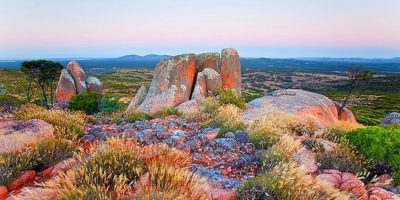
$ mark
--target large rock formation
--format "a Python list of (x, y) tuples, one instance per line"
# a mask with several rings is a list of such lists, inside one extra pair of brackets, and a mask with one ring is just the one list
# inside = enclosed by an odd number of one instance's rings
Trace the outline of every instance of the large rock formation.
[[(127, 111), (135, 109), (151, 114), (155, 113), (169, 107), (174, 107), (190, 100), (200, 101), (209, 95), (217, 95), (217, 88), (234, 89), (240, 92), (241, 86), (241, 68), (239, 56), (236, 50), (232, 49), (223, 49), (221, 58), (220, 53), (205, 53), (197, 55), (193, 54), (186, 54), (173, 57), (163, 60), (157, 65), (153, 75), (153, 79), (147, 94), (143, 101), (136, 107), (138, 97), (134, 99), (135, 106), (130, 106)], [(194, 105), (193, 101), (182, 105)]]
[(222, 49), (221, 67), (222, 87), (225, 89), (232, 89), (236, 90), (240, 92), (242, 80), (241, 82), (241, 67), (240, 60), (238, 52), (234, 49)]
[(154, 72), (152, 81), (145, 99), (142, 103), (138, 108), (140, 110), (148, 113), (153, 114), (161, 110), (172, 106), (173, 107), (183, 102), (188, 100), (190, 98), (196, 75), (196, 65), (195, 67), (196, 55), (194, 54), (185, 54), (162, 60), (157, 66)]
[(76, 87), (75, 84), (74, 80), (68, 71), (69, 70), (63, 69), (61, 72), (60, 78), (58, 84), (55, 94), (56, 100), (59, 101), (67, 101), (71, 99), (72, 97), (77, 95)]
[(136, 109), (144, 100), (146, 96), (147, 90), (148, 89), (144, 86), (141, 86), (137, 92), (135, 96), (132, 100), (128, 106), (127, 110), (125, 111), (128, 113)]
[[(287, 90), (277, 90), (263, 97), (254, 100), (246, 104), (246, 109), (243, 114), (243, 120), (247, 123), (260, 119), (269, 113), (274, 111), (287, 113), (299, 116), (314, 116), (324, 127), (332, 127), (339, 121), (338, 110), (334, 102), (328, 98), (322, 95), (302, 90), (289, 89)], [(344, 117), (342, 115), (342, 120), (357, 124), (351, 111), (347, 110), (345, 113), (350, 113)]]
[(86, 77), (85, 73), (77, 61), (72, 61), (68, 63), (67, 69), (62, 70), (60, 77), (55, 94), (56, 102), (68, 102), (73, 97), (79, 94), (86, 92), (94, 92), (100, 94), (104, 94), (103, 86), (100, 80), (95, 77)]
[(391, 125), (398, 124), (400, 125), (400, 113), (393, 112), (387, 115), (382, 119), (381, 124), (383, 126), (387, 126)]
[(71, 60), (67, 66), (68, 73), (69, 72), (74, 80), (77, 91), (78, 95), (79, 94), (87, 92), (86, 79), (85, 73), (77, 61), (73, 60), (72, 62)]
[(54, 136), (53, 134), (54, 130), (53, 126), (40, 119), (33, 119), (25, 122), (7, 120), (3, 121), (0, 121), (0, 153), (18, 152), (33, 144), (35, 144)]

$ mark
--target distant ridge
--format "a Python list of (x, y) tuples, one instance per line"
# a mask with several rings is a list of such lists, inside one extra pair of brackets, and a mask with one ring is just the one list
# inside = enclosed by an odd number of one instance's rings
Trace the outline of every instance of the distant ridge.
[(116, 58), (119, 59), (127, 60), (138, 61), (159, 61), (163, 59), (171, 57), (172, 56), (167, 55), (163, 55), (151, 54), (143, 56), (133, 54), (131, 55), (127, 55)]

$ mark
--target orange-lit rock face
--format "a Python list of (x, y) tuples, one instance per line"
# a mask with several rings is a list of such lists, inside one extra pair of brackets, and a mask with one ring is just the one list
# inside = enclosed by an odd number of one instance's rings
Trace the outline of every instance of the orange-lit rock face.
[(143, 102), (138, 108), (140, 110), (148, 113), (153, 114), (161, 110), (169, 107), (173, 107), (185, 101), (189, 100), (195, 80), (196, 72), (196, 68), (195, 64), (196, 58), (195, 54), (184, 54), (167, 59), (160, 62), (157, 66), (155, 70), (153, 75), (153, 79), (147, 94)]
[[(254, 100), (248, 103), (245, 111), (243, 114), (244, 121), (249, 122), (260, 119), (267, 114), (272, 111), (282, 112), (302, 117), (307, 116), (313, 116), (319, 121), (322, 126), (327, 127), (331, 127), (337, 123), (340, 120), (348, 121), (352, 123), (357, 124), (354, 117), (343, 118), (339, 119), (337, 107), (333, 101), (322, 95), (301, 90), (288, 89), (290, 90), (277, 90), (263, 97)], [(346, 116), (353, 116), (350, 110), (346, 110)]]
[(74, 81), (72, 77), (69, 72), (65, 69), (64, 68), (61, 72), (60, 78), (59, 80), (55, 94), (55, 97), (56, 101), (61, 101), (65, 100), (69, 101), (72, 97), (76, 95), (76, 89)]
[(197, 55), (196, 60), (196, 68), (198, 72), (202, 72), (205, 68), (209, 68), (213, 69), (217, 72), (220, 73), (221, 70), (220, 65), (220, 54), (218, 53), (205, 53)]
[(141, 86), (137, 92), (135, 96), (130, 103), (127, 108), (126, 112), (131, 112), (135, 110), (144, 100), (146, 96), (147, 92), (147, 87), (143, 86)]
[(75, 83), (76, 89), (78, 94), (80, 94), (86, 92), (87, 92), (86, 79), (85, 74), (83, 70), (80, 66), (78, 62), (73, 60), (73, 61), (70, 62), (67, 67), (68, 72), (70, 73)]
[(221, 63), (221, 69), (222, 87), (225, 89), (234, 89), (238, 91), (240, 91), (241, 87), (241, 68), (240, 59), (238, 53), (235, 49), (224, 49), (222, 50)]

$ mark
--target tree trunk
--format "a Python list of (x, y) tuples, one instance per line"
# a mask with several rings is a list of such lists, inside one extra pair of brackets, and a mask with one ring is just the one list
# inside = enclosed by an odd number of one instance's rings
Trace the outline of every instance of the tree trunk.
[(47, 109), (49, 109), (48, 100), (47, 95), (45, 89), (45, 84), (43, 83), (44, 84), (40, 84), (40, 85), (42, 92), (43, 98)]

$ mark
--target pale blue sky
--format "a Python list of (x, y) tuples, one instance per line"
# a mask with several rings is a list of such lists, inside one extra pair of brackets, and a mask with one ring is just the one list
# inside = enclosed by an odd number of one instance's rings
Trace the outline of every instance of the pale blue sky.
[(52, 0), (0, 0), (0, 58), (98, 57), (111, 57), (129, 54), (176, 54), (190, 52), (218, 51), (225, 47), (236, 47), (242, 56), (251, 57), (319, 57), (323, 56), (338, 57), (393, 57), (400, 56), (400, 0), (239, 0), (109, 0), (70, 0), (66, 1)]

